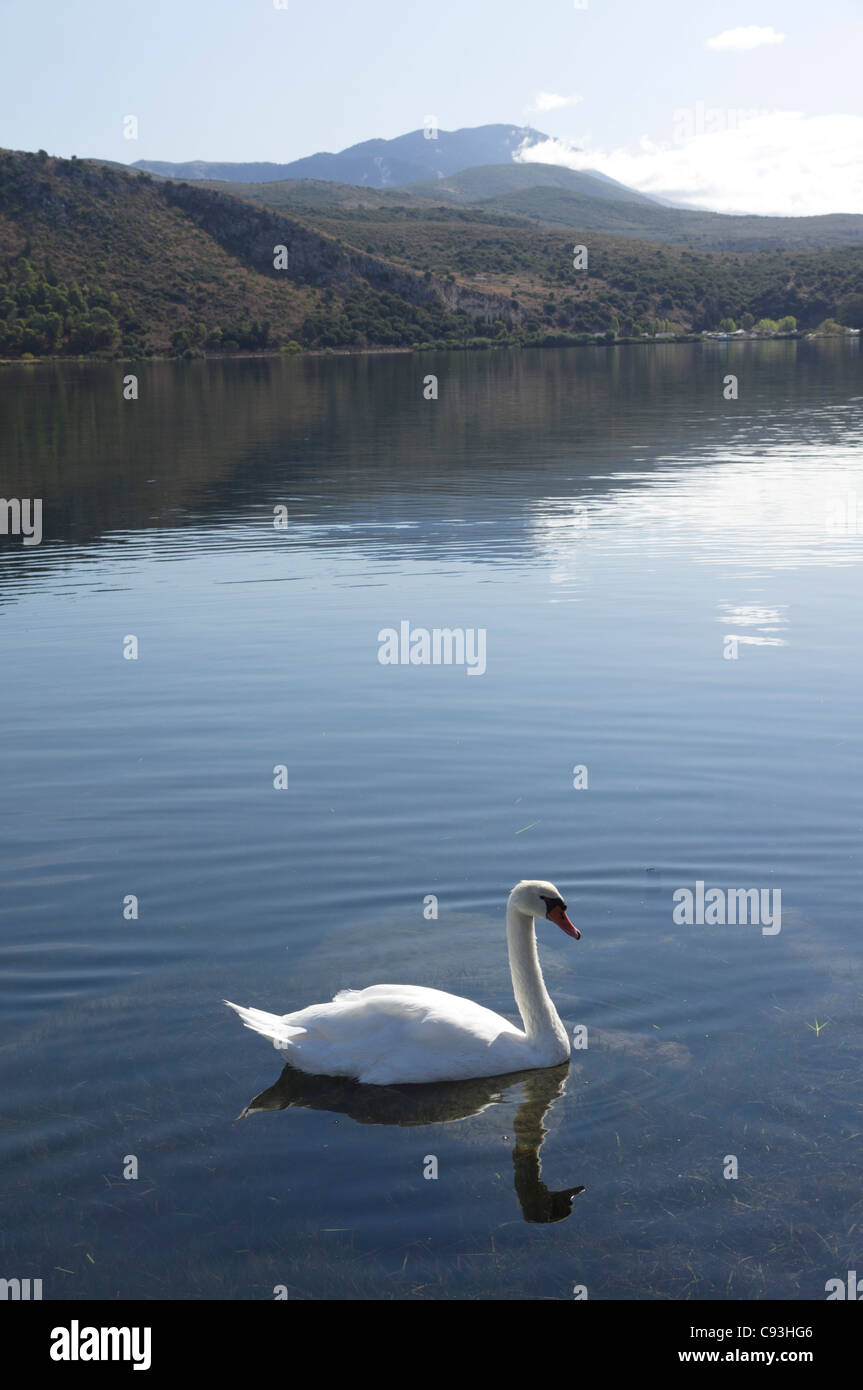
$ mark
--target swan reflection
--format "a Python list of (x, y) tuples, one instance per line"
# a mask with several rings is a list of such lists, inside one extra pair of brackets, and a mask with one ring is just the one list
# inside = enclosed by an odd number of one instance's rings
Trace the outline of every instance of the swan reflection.
[(583, 1185), (551, 1192), (541, 1180), (540, 1150), (547, 1132), (543, 1121), (552, 1105), (564, 1094), (570, 1064), (566, 1062), (552, 1068), (463, 1081), (381, 1086), (362, 1084), (352, 1079), (306, 1074), (286, 1064), (277, 1082), (255, 1097), (237, 1119), (263, 1112), (299, 1107), (346, 1115), (357, 1123), (408, 1126), (446, 1123), (476, 1116), (494, 1104), (506, 1102), (508, 1089), (521, 1084), (523, 1090), (514, 1121), (515, 1146), (513, 1150), (514, 1186), (525, 1222), (548, 1223), (564, 1220), (571, 1212), (572, 1197), (584, 1191)]

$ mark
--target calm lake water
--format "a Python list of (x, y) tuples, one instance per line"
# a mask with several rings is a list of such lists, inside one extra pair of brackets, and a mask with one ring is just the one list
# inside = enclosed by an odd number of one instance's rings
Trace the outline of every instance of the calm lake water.
[[(42, 545), (0, 536), (2, 956), (5, 1026), (1, 1052), (4, 1277), (42, 1278), (45, 1299), (267, 1299), (282, 1284), (291, 1299), (571, 1299), (578, 1284), (594, 1299), (825, 1298), (825, 1281), (863, 1267), (863, 791), (861, 565), (863, 561), (863, 365), (857, 344), (817, 342), (139, 365), (139, 400), (123, 401), (120, 365), (7, 366), (0, 374), (1, 496), (44, 499)], [(282, 1013), (378, 981), (430, 984), (515, 1015), (503, 936), (506, 895), (519, 877), (551, 878), (565, 894), (583, 941), (540, 925), (540, 952), (548, 987), (568, 1028), (585, 1025), (589, 1046), (555, 1071), (416, 1092), (283, 1077), (278, 1056), (219, 1002), (224, 998)], [(377, 633), (407, 620), (413, 627), (486, 629), (487, 669), (380, 664)], [(676, 924), (672, 895), (697, 884), (781, 893), (781, 928)], [(427, 373), (439, 376), (439, 400), (422, 398)], [(739, 400), (722, 398), (727, 373), (739, 376)], [(138, 638), (138, 660), (123, 659), (126, 637)]]

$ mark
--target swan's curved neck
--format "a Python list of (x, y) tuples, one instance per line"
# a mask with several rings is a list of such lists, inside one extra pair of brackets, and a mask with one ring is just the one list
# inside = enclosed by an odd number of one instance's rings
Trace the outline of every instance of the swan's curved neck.
[(510, 900), (507, 907), (507, 943), (515, 999), (524, 1024), (526, 1036), (533, 1042), (555, 1041), (564, 1044), (568, 1055), (569, 1047), (567, 1034), (545, 987), (538, 957), (533, 917), (523, 912)]

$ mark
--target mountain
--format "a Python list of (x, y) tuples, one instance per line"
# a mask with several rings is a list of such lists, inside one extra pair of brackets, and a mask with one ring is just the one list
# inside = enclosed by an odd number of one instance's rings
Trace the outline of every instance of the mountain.
[[(598, 181), (581, 189), (544, 178), (485, 198), (483, 180), (472, 189), (469, 171), (448, 182), (459, 185), (459, 201), (483, 209), (486, 213), (528, 219), (549, 228), (564, 228), (580, 232), (599, 231), (672, 245), (752, 252), (781, 249), (863, 245), (863, 215), (853, 214), (783, 217), (725, 214), (663, 205), (634, 193), (620, 185), (614, 185), (614, 193), (600, 193)], [(409, 191), (416, 192), (425, 185), (412, 185)], [(542, 166), (523, 165), (520, 169), (531, 170)], [(500, 170), (509, 177), (514, 170)]]
[(570, 194), (604, 200), (642, 203), (652, 207), (658, 206), (653, 200), (595, 171), (575, 171), (567, 168), (541, 163), (519, 162), (510, 164), (493, 164), (460, 170), (452, 176), (430, 181), (415, 182), (404, 188), (406, 193), (438, 202), (445, 201), (469, 204), (507, 197), (527, 194), (538, 189), (564, 190)]
[[(0, 356), (98, 351), (135, 353), (176, 349), (263, 348), (294, 342), (309, 344), (320, 339), (319, 325), (348, 308), (353, 318), (352, 342), (390, 345), (454, 336), (469, 322), (513, 315), (505, 301), (471, 287), (439, 282), (370, 255), (288, 217), (207, 188), (125, 172), (95, 162), (0, 150)], [(274, 269), (274, 248), (289, 247), (289, 271)]]
[[(574, 171), (550, 164), (489, 165), (465, 170), (446, 178), (419, 181), (399, 188), (372, 188), (326, 180), (306, 178), (232, 184), (228, 191), (266, 206), (347, 207), (382, 208), (411, 207), (428, 210), (444, 203), (459, 205), (493, 205), (507, 197), (525, 195), (529, 207), (533, 193), (546, 189), (565, 192), (596, 202), (634, 203), (656, 208), (661, 206), (645, 196), (593, 171)], [(198, 181), (215, 189), (223, 188), (223, 181), (206, 179)]]
[[(294, 215), (350, 219), (362, 239), (362, 217), (400, 221), (409, 217), (441, 220), (441, 207), (463, 210), (473, 220), (509, 225), (529, 224), (550, 229), (566, 229), (578, 234), (602, 233), (668, 245), (684, 246), (706, 250), (755, 252), (788, 249), (811, 249), (863, 245), (863, 216), (854, 214), (784, 217), (725, 214), (674, 207), (654, 201), (593, 171), (575, 171), (542, 163), (480, 166), (437, 181), (426, 180), (397, 189), (374, 189), (323, 180), (303, 179), (230, 185), (230, 193), (266, 207)], [(224, 183), (206, 181), (205, 186), (225, 190)]]
[[(0, 150), (0, 358), (97, 353), (133, 357), (153, 352), (186, 354), (273, 348), (455, 347), (568, 343), (603, 334), (715, 329), (723, 318), (795, 316), (804, 329), (830, 317), (857, 328), (863, 319), (863, 245), (823, 250), (768, 251), (755, 255), (662, 245), (596, 230), (589, 235), (589, 270), (572, 267), (573, 234), (480, 204), (436, 203), (392, 190), (369, 190), (312, 181), (259, 185), (265, 195), (301, 199), (288, 209), (206, 186), (123, 171), (95, 162)], [(582, 201), (617, 214), (633, 209), (652, 215), (666, 210), (598, 198)], [(276, 248), (287, 247), (289, 264), (283, 272), (273, 264)], [(565, 189), (547, 188), (536, 192), (578, 198)]]
[(140, 160), (130, 167), (166, 177), (187, 180), (218, 180), (242, 183), (259, 183), (290, 179), (318, 179), (375, 188), (395, 187), (431, 178), (446, 177), (473, 166), (512, 163), (515, 151), (537, 145), (549, 138), (532, 128), (501, 124), (492, 124), (454, 131), (437, 130), (437, 138), (427, 138), (423, 128), (392, 139), (373, 139), (352, 146), (338, 153), (319, 153), (285, 164), (193, 161), (182, 163)]

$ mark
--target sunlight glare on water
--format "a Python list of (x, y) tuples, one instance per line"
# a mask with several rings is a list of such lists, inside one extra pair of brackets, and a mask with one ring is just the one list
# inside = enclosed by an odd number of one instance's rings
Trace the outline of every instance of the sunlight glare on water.
[[(578, 1281), (597, 1298), (818, 1298), (828, 1277), (854, 1266), (861, 1050), (861, 561), (863, 557), (863, 386), (857, 345), (806, 342), (141, 365), (140, 400), (119, 402), (111, 365), (5, 367), (0, 402), (7, 496), (44, 497), (43, 543), (0, 540), (0, 632), (4, 675), (2, 961), (10, 1029), (1, 1053), (9, 1261), (45, 1281), (45, 1298), (262, 1298), (283, 1282), (293, 1298), (567, 1298)], [(515, 1017), (502, 926), (507, 893), (521, 876), (556, 882), (584, 934), (578, 944), (540, 924), (540, 953), (548, 987), (568, 1028), (586, 1024), (591, 1044), (564, 1071), (467, 1085), (415, 1100), (281, 1078), (279, 1057), (221, 1005), (223, 997), (281, 1014), (350, 988), (392, 980), (444, 988)], [(782, 931), (675, 924), (672, 894), (699, 881), (725, 888), (781, 889)], [(412, 625), (486, 630), (487, 670), (379, 663), (379, 632)], [(740, 400), (722, 400), (725, 370), (740, 372)], [(422, 399), (424, 371), (440, 374), (440, 400)], [(721, 1181), (725, 1154), (739, 1155), (739, 1182)], [(122, 1180), (125, 1154), (139, 1156), (140, 1180)], [(438, 1155), (439, 1181), (423, 1180), (424, 1155)], [(126, 635), (138, 636), (138, 661), (122, 659)], [(288, 791), (273, 790), (275, 766), (289, 768)], [(273, 527), (274, 507), (288, 506), (288, 529)]]

